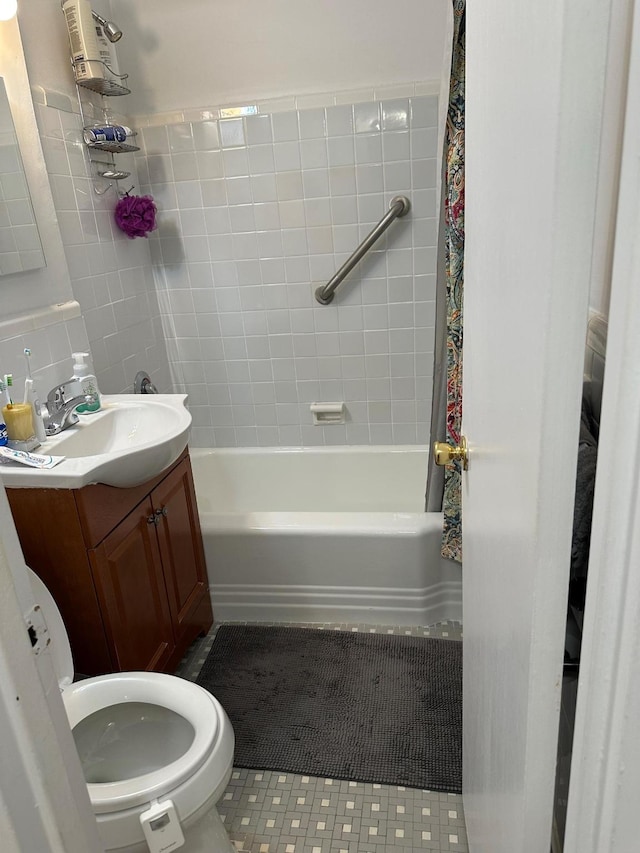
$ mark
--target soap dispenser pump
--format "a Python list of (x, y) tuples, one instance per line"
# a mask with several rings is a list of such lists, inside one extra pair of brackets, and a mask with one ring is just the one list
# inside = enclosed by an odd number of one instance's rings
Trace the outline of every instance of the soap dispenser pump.
[(90, 373), (89, 367), (85, 360), (89, 358), (89, 353), (83, 352), (71, 353), (74, 360), (74, 371), (71, 379), (78, 383), (76, 394), (90, 395), (94, 398), (94, 402), (88, 402), (81, 404), (76, 408), (76, 412), (80, 414), (89, 414), (98, 411), (101, 407), (100, 397), (97, 382), (96, 376)]

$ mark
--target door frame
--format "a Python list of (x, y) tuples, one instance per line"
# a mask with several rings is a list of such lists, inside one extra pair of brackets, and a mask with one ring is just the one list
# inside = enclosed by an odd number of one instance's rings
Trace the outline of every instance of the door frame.
[(640, 744), (637, 734), (637, 722), (640, 717), (640, 250), (640, 117), (634, 107), (640, 97), (640, 17), (637, 4), (632, 3), (633, 19), (631, 30), (627, 105), (621, 167), (622, 180), (618, 202), (606, 362), (585, 618), (568, 805), (564, 853), (627, 853), (638, 845), (637, 812), (640, 799)]

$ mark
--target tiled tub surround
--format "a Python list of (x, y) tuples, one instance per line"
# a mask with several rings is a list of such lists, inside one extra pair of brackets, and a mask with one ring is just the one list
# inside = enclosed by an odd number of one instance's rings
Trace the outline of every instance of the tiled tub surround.
[[(151, 192), (160, 207), (159, 229), (149, 240), (176, 390), (188, 391), (194, 420), (193, 445), (222, 446), (423, 443), (429, 435), (435, 306), (437, 99), (434, 95), (277, 112), (237, 118), (148, 126), (141, 131), (144, 147), (137, 164), (143, 190)], [(320, 306), (313, 298), (314, 287), (328, 280), (387, 209), (390, 199), (400, 193), (411, 197), (412, 213), (396, 222), (344, 284), (331, 306)], [(343, 401), (348, 409), (346, 425), (313, 426), (309, 406), (312, 401)]]
[[(58, 93), (49, 99), (57, 106), (47, 106), (41, 89), (34, 92), (35, 107), (43, 149), (75, 298), (81, 307), (99, 386), (104, 393), (120, 393), (132, 390), (133, 379), (138, 369), (147, 368), (160, 390), (171, 391), (171, 382), (164, 336), (151, 264), (148, 242), (142, 239), (130, 240), (114, 225), (113, 212), (117, 199), (114, 188), (99, 196), (94, 189), (105, 190), (109, 182), (96, 177), (98, 168), (90, 162), (89, 151), (82, 141), (82, 126), (77, 103)], [(132, 172), (129, 182), (120, 184), (123, 190), (134, 184), (139, 192), (133, 157), (119, 155), (118, 166)], [(93, 159), (107, 160), (107, 155), (94, 152)], [(67, 371), (70, 375), (71, 360), (69, 351)], [(30, 344), (36, 352), (37, 342)]]

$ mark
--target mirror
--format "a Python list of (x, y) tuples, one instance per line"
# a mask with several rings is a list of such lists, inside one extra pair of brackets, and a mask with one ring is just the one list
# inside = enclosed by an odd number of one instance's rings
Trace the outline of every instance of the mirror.
[(4, 80), (0, 77), (0, 275), (41, 268), (45, 266), (45, 258), (37, 226), (15, 128), (5, 86)]

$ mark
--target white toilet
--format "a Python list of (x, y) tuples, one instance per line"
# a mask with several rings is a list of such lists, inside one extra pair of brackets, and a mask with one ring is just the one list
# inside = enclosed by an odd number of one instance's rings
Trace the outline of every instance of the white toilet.
[(235, 740), (231, 723), (218, 701), (202, 687), (171, 675), (149, 672), (114, 673), (72, 683), (73, 667), (70, 644), (57, 605), (41, 580), (29, 569), (35, 600), (41, 607), (51, 638), (50, 647), (66, 710), (83, 767), (89, 795), (105, 850), (126, 853), (166, 853), (179, 849), (189, 853), (236, 853), (215, 807), (231, 776)]

